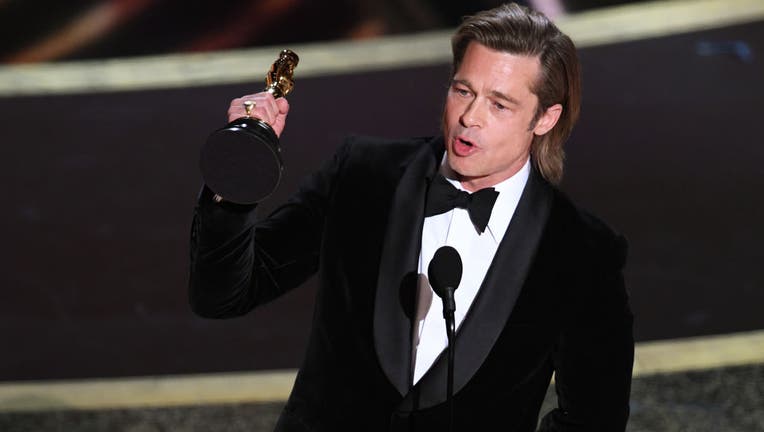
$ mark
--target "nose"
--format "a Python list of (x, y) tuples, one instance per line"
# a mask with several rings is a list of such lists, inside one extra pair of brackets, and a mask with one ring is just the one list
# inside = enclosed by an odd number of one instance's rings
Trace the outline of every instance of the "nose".
[(460, 121), (463, 127), (468, 127), (476, 126), (478, 127), (482, 125), (482, 119), (478, 108), (477, 99), (473, 99), (470, 103), (465, 106), (464, 111), (460, 117)]

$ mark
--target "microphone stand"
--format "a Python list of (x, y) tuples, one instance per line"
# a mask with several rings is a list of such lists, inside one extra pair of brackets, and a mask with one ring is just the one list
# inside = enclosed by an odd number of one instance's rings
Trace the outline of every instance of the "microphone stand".
[(454, 314), (455, 308), (454, 287), (446, 287), (446, 294), (444, 304), (443, 314), (446, 322), (446, 329), (448, 344), (448, 358), (447, 381), (447, 401), (449, 408), (449, 430), (453, 431), (454, 408), (453, 391), (453, 383), (455, 352), (455, 323)]
[(443, 307), (443, 315), (445, 320), (448, 346), (447, 381), (447, 400), (449, 412), (449, 432), (454, 430), (454, 392), (453, 387), (455, 355), (455, 322), (454, 313), (456, 308), (455, 297), (455, 291), (459, 285), (463, 269), (461, 259), (456, 249), (448, 245), (438, 248), (428, 266), (428, 277), (434, 292), (442, 299)]

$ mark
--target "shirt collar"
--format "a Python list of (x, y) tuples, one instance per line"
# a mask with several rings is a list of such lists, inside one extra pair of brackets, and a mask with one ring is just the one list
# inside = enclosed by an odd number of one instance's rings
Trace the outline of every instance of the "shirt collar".
[[(486, 231), (491, 235), (497, 244), (501, 241), (507, 230), (530, 174), (530, 158), (528, 158), (522, 168), (512, 176), (493, 186), (499, 193), (496, 201), (493, 207)], [(465, 190), (459, 181), (446, 178), (448, 181), (460, 190)], [(446, 158), (444, 154), (443, 162), (445, 163)]]

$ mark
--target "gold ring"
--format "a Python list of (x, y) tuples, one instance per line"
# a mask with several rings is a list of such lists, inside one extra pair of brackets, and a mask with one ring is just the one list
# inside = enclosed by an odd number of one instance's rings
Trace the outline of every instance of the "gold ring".
[(246, 117), (251, 117), (251, 110), (256, 106), (256, 102), (248, 100), (243, 103), (246, 113)]

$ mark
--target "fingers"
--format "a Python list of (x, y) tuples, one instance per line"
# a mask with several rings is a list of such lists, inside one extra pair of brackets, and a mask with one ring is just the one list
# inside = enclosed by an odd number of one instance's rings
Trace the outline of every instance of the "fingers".
[[(228, 120), (231, 121), (248, 115), (243, 102), (250, 101), (254, 103), (249, 116), (261, 119), (266, 122), (270, 122), (276, 115), (277, 110), (271, 94), (258, 94), (246, 95), (232, 100), (229, 107), (228, 114)], [(270, 101), (268, 98), (270, 95)]]
[(248, 101), (255, 102), (251, 110), (249, 116), (262, 120), (267, 123), (274, 121), (279, 113), (279, 108), (271, 94), (263, 92), (262, 93), (247, 95), (232, 100), (228, 112), (228, 119), (231, 121), (247, 115), (244, 102)]
[(275, 120), (271, 123), (270, 123), (277, 135), (280, 136), (282, 132), (285, 127), (286, 119), (289, 109), (289, 104), (286, 99), (282, 97), (275, 100), (278, 109), (278, 113)]
[(289, 102), (284, 98), (275, 99), (270, 93), (264, 92), (247, 95), (232, 100), (228, 110), (228, 122), (247, 116), (245, 105), (246, 100), (254, 103), (249, 113), (250, 117), (259, 119), (269, 124), (274, 130), (279, 137), (285, 126), (287, 114), (289, 110)]

